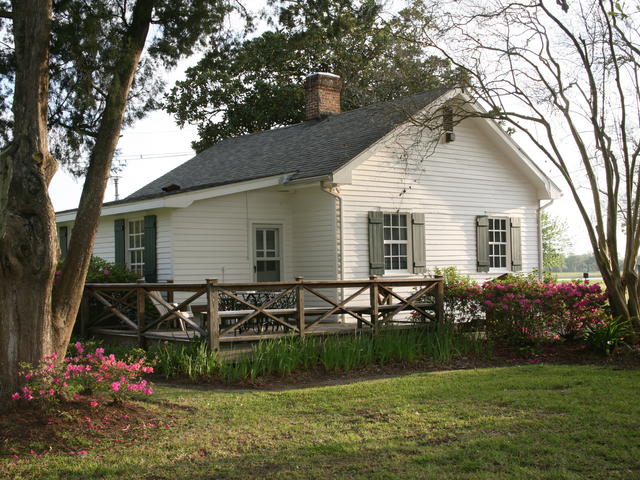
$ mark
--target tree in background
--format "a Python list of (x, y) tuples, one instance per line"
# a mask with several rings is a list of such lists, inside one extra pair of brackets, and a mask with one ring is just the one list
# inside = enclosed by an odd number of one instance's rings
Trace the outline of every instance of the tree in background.
[[(469, 76), (469, 81), (465, 90), (467, 101), (460, 104), (457, 113), (460, 118), (479, 116), (503, 122), (508, 129), (523, 135), (537, 147), (540, 154), (561, 173), (577, 206), (586, 228), (596, 260), (606, 286), (614, 315), (630, 321), (640, 333), (640, 302), (639, 279), (635, 268), (640, 246), (640, 119), (640, 24), (640, 10), (634, 7), (625, 12), (623, 4), (610, 0), (591, 0), (578, 2), (535, 0), (512, 2), (505, 0), (443, 0), (432, 4), (428, 17), (438, 19), (439, 29), (434, 35), (432, 23), (424, 28), (421, 44), (441, 54)], [(625, 223), (624, 251), (619, 252), (618, 239), (621, 216)], [(465, 104), (482, 105), (486, 112), (477, 114)]]
[[(154, 98), (162, 87), (157, 79), (160, 67), (174, 65), (180, 57), (192, 53), (204, 36), (214, 42), (230, 6), (224, 1), (195, 0), (188, 2), (169, 0), (55, 0), (0, 0), (0, 138), (5, 141), (0, 154), (0, 395), (16, 388), (19, 362), (37, 363), (44, 355), (54, 353), (63, 359), (76, 317), (91, 256), (104, 193), (121, 129), (154, 107)], [(60, 275), (54, 286), (54, 275), (59, 255), (55, 217), (47, 189), (60, 162), (77, 171), (86, 169), (86, 177), (68, 252)]]
[(303, 80), (307, 73), (322, 71), (340, 75), (343, 81), (342, 110), (349, 110), (373, 103), (421, 92), (447, 84), (461, 82), (461, 78), (449, 67), (449, 62), (437, 56), (425, 56), (421, 45), (415, 42), (414, 22), (419, 18), (421, 25), (430, 23), (421, 0), (383, 21), (383, 4), (375, 0), (296, 0), (292, 1), (271, 1), (276, 12), (267, 18), (271, 28), (255, 38), (230, 38), (211, 47), (198, 64), (187, 70), (186, 79), (177, 83), (165, 99), (165, 109), (174, 115), (179, 125), (197, 124), (199, 139), (192, 145), (198, 152), (227, 137), (256, 132), (279, 126), (297, 123), (303, 120), (304, 103)]
[(566, 222), (545, 212), (541, 212), (541, 231), (543, 251), (543, 260), (545, 270), (560, 269), (564, 264), (567, 252), (571, 247), (571, 242), (567, 235), (568, 228)]

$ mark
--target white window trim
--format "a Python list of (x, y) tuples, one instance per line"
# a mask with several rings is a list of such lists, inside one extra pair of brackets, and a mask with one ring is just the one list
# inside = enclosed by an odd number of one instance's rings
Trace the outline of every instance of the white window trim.
[[(488, 236), (491, 231), (490, 226), (491, 220), (505, 220), (506, 236), (505, 248), (506, 252), (506, 263), (505, 267), (489, 267), (489, 272), (506, 273), (511, 272), (511, 255), (510, 222), (510, 217), (506, 216), (496, 215), (488, 215), (488, 224), (487, 228)], [(487, 246), (489, 258), (489, 265), (491, 265), (491, 249), (490, 247), (492, 242), (488, 241), (488, 246)]]
[[(399, 212), (383, 211), (383, 247), (389, 242), (399, 243), (396, 241), (388, 241), (384, 239), (384, 231), (385, 227), (384, 220), (384, 215), (403, 215), (406, 221), (407, 237), (406, 241), (407, 253), (407, 269), (387, 269), (385, 261), (384, 276), (393, 277), (409, 277), (414, 275), (411, 270), (412, 270), (413, 258), (412, 259), (413, 244), (412, 216), (410, 212), (403, 211)], [(383, 262), (386, 256), (383, 251)]]

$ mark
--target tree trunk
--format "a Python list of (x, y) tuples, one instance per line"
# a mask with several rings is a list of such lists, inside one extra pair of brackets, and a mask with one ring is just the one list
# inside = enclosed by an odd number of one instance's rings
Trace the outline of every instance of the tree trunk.
[[(53, 285), (58, 256), (58, 248), (55, 215), (48, 197), (47, 188), (55, 170), (55, 164), (48, 152), (46, 123), (47, 117), (47, 59), (50, 28), (51, 0), (15, 0), (13, 10), (17, 66), (14, 112), (15, 121), (14, 144), (0, 160), (0, 168), (14, 171), (8, 194), (6, 234), (0, 241), (0, 346), (0, 400), (18, 385), (17, 369), (19, 362), (37, 363), (45, 354), (57, 353), (59, 358), (64, 357), (79, 307), (93, 247), (103, 199), (126, 108), (127, 100), (148, 32), (154, 0), (137, 0), (129, 26), (122, 39), (121, 54), (114, 68), (94, 148), (92, 152), (67, 256), (57, 285)], [(0, 212), (4, 212), (4, 205), (0, 204)]]
[(14, 126), (12, 145), (3, 152), (0, 164), (7, 175), (3, 180), (6, 195), (0, 195), (0, 288), (0, 393), (0, 400), (17, 387), (17, 371), (19, 362), (37, 362), (43, 355), (52, 351), (51, 319), (51, 294), (58, 248), (56, 237), (55, 215), (47, 193), (48, 185), (56, 169), (56, 164), (49, 155), (47, 135), (48, 67), (48, 49), (51, 24), (51, 0), (14, 0), (12, 5), (16, 63), (15, 87), (13, 104)]
[(64, 353), (69, 341), (82, 298), (83, 290), (99, 221), (102, 203), (111, 169), (112, 160), (119, 139), (129, 93), (144, 46), (150, 25), (154, 0), (138, 0), (134, 6), (131, 23), (122, 41), (121, 54), (115, 67), (113, 77), (110, 84), (100, 125), (91, 157), (71, 237), (67, 256), (63, 265), (59, 283), (55, 288), (53, 302), (55, 351), (60, 355)]

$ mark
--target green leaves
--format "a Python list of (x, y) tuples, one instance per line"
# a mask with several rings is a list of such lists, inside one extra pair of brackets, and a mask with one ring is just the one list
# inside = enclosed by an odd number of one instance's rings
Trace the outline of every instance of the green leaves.
[(545, 269), (553, 267), (563, 267), (567, 250), (571, 247), (571, 243), (567, 235), (568, 228), (566, 222), (552, 216), (545, 212), (541, 212), (540, 216), (544, 264)]
[(338, 74), (343, 79), (342, 109), (347, 110), (428, 90), (446, 83), (455, 83), (461, 79), (445, 60), (425, 55), (416, 39), (420, 30), (428, 27), (430, 19), (422, 13), (421, 3), (416, 3), (387, 20), (382, 19), (382, 4), (372, 0), (314, 0), (288, 2), (274, 1), (275, 11), (268, 20), (272, 28), (257, 37), (238, 39), (230, 37), (211, 45), (202, 60), (188, 71), (186, 79), (178, 83), (165, 98), (165, 109), (174, 115), (179, 124), (194, 123), (198, 125), (199, 139), (193, 146), (199, 151), (226, 137), (256, 132), (279, 126), (297, 123), (303, 119), (304, 97), (302, 83), (308, 72), (323, 71)]
[[(52, 34), (50, 42), (50, 77), (49, 122), (51, 151), (55, 158), (75, 174), (83, 174), (105, 108), (107, 93), (123, 50), (128, 48), (126, 33), (132, 29), (133, 12), (136, 2), (123, 0), (54, 0), (53, 5)], [(139, 64), (129, 97), (123, 124), (125, 128), (159, 106), (157, 99), (164, 88), (161, 72), (164, 67), (174, 67), (179, 59), (193, 53), (195, 49), (215, 40), (226, 29), (222, 21), (232, 9), (232, 3), (226, 0), (194, 0), (187, 2), (176, 0), (156, 0), (146, 50)], [(13, 66), (12, 38), (9, 23), (0, 19), (0, 139), (10, 139)], [(5, 2), (0, 2), (1, 9)]]

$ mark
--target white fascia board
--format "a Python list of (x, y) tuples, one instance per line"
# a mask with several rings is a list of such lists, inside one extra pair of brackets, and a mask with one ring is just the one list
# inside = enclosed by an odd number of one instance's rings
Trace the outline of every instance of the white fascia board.
[[(367, 159), (374, 154), (380, 149), (389, 141), (396, 137), (401, 131), (411, 125), (411, 121), (407, 121), (400, 124), (360, 153), (347, 163), (335, 171), (332, 176), (332, 182), (335, 184), (352, 184), (352, 172)], [(440, 106), (461, 94), (461, 89), (453, 89), (446, 92), (431, 102), (423, 110), (412, 116), (417, 117), (421, 116), (427, 111), (439, 108)]]
[[(191, 205), (195, 201), (228, 195), (241, 192), (266, 188), (279, 185), (288, 182), (293, 173), (289, 173), (282, 175), (278, 175), (252, 180), (207, 188), (198, 190), (175, 194), (165, 197), (130, 202), (113, 205), (109, 205), (102, 208), (101, 217), (108, 216), (125, 214), (139, 211), (143, 211), (164, 208), (185, 208)], [(56, 214), (56, 223), (75, 221), (77, 210)]]

